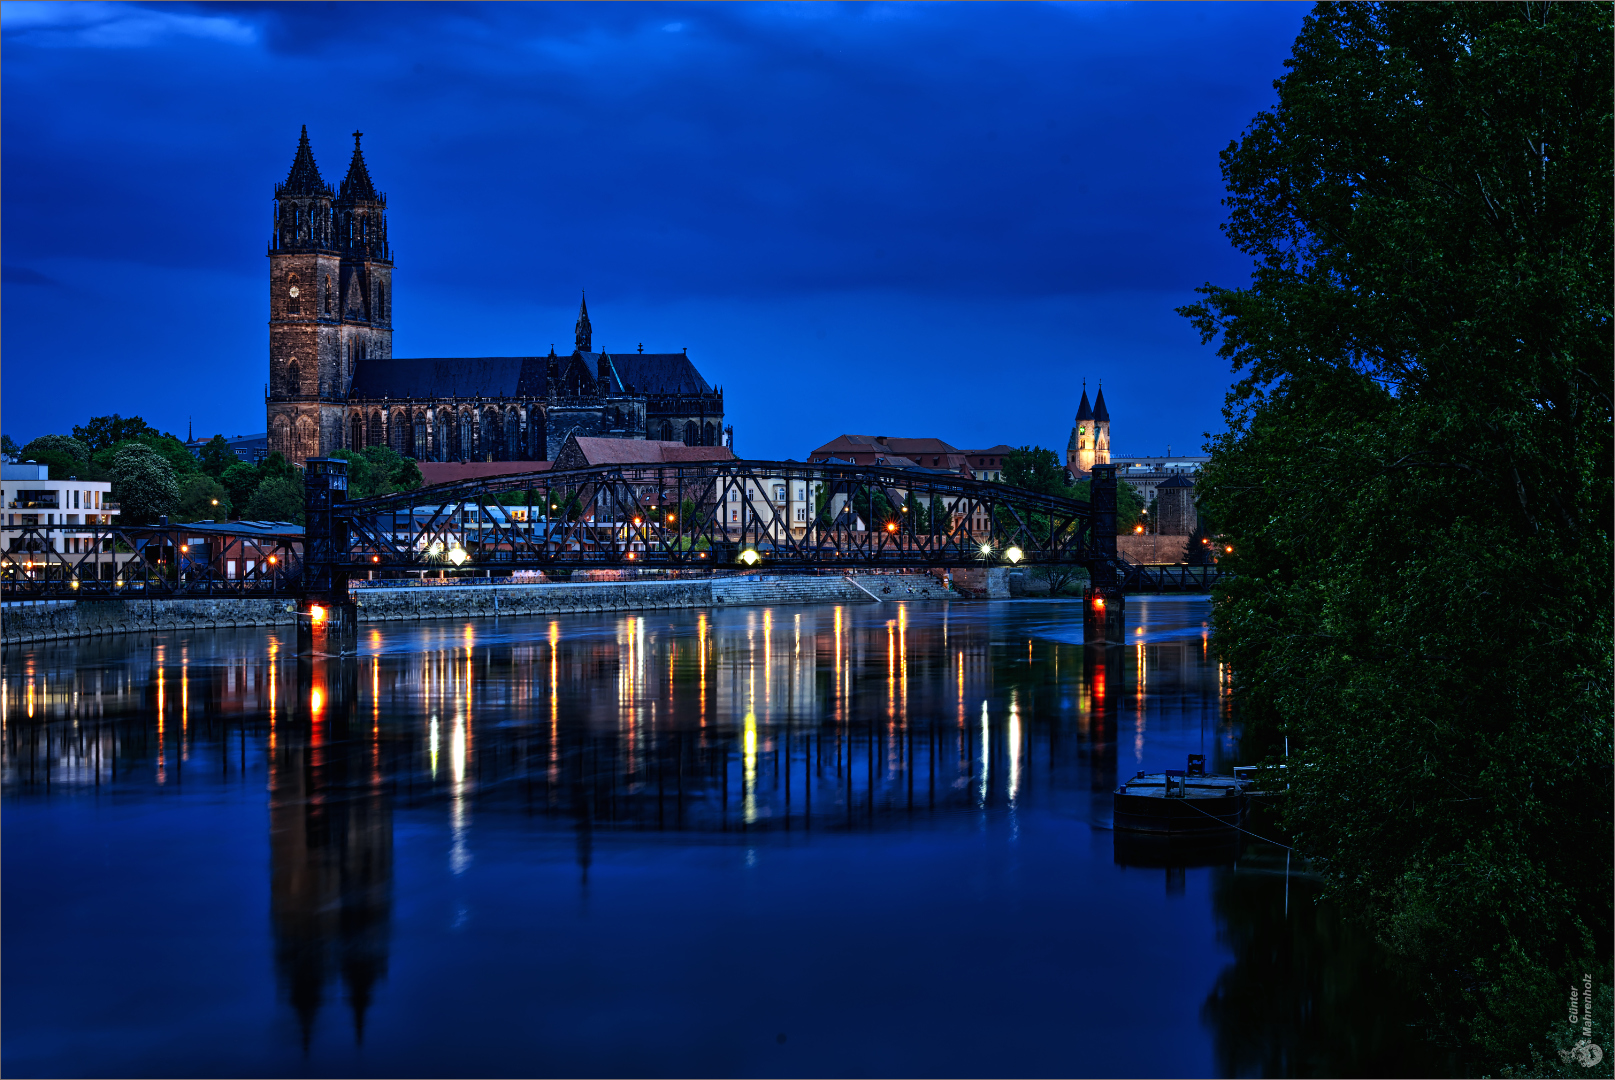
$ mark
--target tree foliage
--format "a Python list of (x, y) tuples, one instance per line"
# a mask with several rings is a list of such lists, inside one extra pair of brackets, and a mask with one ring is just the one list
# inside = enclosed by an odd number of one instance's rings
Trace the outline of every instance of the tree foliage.
[(1429, 973), (1431, 996), (1479, 1071), (1531, 1066), (1562, 1034), (1568, 987), (1585, 973), (1610, 981), (1611, 713), (1610, 5), (1319, 5), (1297, 39), (1273, 112), (1260, 114), (1223, 156), (1229, 238), (1256, 263), (1247, 289), (1203, 288), (1203, 301), (1184, 310), (1244, 375), (1227, 400), (1227, 427), (1199, 486), (1203, 503), (1235, 550), (1215, 611), (1216, 640), (1236, 675), (1243, 715), (1255, 738), (1292, 737), (1292, 785), (1285, 820), (1336, 896)]
[(143, 434), (157, 435), (157, 431), (138, 416), (124, 418), (117, 414), (108, 416), (92, 417), (86, 425), (73, 427), (73, 437), (88, 446), (91, 452), (107, 449), (119, 443), (132, 440)]
[(202, 472), (216, 479), (222, 476), (226, 470), (241, 461), (222, 435), (215, 435), (202, 449), (199, 459), (199, 466)]
[(207, 521), (228, 519), (231, 508), (230, 497), (225, 487), (217, 480), (205, 473), (193, 473), (179, 482), (180, 495), (176, 512), (178, 521)]
[(332, 456), (348, 461), (348, 499), (354, 500), (418, 489), (422, 482), (422, 475), (414, 459), (403, 457), (388, 446), (367, 446), (361, 451), (343, 450), (333, 451)]
[(244, 518), (255, 521), (281, 521), (302, 524), (304, 520), (304, 486), (299, 480), (272, 475), (259, 483), (242, 513)]
[(90, 448), (80, 440), (69, 436), (59, 435), (43, 435), (32, 440), (21, 449), (22, 459), (32, 458), (40, 460), (36, 455), (46, 452), (54, 452), (64, 454), (75, 461), (88, 463), (90, 456)]
[(128, 444), (110, 462), (112, 499), (120, 506), (120, 523), (137, 524), (153, 522), (162, 516), (174, 513), (179, 503), (180, 493), (173, 469), (163, 457), (149, 448), (138, 444)]

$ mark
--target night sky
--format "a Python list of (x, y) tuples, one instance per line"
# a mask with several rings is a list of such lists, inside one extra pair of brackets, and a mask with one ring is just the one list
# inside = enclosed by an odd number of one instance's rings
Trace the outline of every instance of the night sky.
[(1308, 6), (1285, 4), (922, 5), (430, 4), (159, 5), (6, 3), (0, 6), (4, 224), (3, 429), (19, 442), (116, 410), (184, 436), (262, 432), (267, 361), (267, 258), (273, 185), (287, 173), (303, 123), (326, 181), (337, 185), (359, 128), (375, 185), (386, 193), (395, 260), (395, 356), (526, 355), (570, 350), (580, 288), (587, 289), (597, 348), (688, 352), (708, 380), (722, 385), (742, 456), (798, 459), (840, 433), (939, 436), (959, 447), (1035, 443), (1063, 452), (1083, 382), (1105, 384), (1116, 453), (1192, 452), (1218, 427), (1230, 370), (1174, 311), (1200, 283), (1243, 284), (1249, 264), (1222, 239), (1218, 153), (1266, 106)]

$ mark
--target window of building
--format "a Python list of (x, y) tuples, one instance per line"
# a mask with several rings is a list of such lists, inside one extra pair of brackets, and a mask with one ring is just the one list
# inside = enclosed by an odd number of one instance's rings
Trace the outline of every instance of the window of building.
[(806, 522), (806, 509), (802, 507), (798, 507), (795, 512), (796, 520), (799, 522)]
[(782, 502), (786, 501), (786, 485), (776, 485), (774, 489), (775, 495), (776, 502)]

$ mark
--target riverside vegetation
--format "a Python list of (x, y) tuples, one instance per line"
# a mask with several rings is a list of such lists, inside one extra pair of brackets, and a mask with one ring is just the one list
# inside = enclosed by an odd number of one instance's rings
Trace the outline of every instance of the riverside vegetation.
[(1596, 1076), (1568, 1052), (1589, 1035), (1566, 1018), (1570, 992), (1591, 976), (1591, 1038), (1610, 1061), (1611, 886), (1611, 6), (1594, 4), (1318, 5), (1296, 41), (1272, 111), (1260, 114), (1222, 157), (1230, 240), (1255, 261), (1247, 288), (1203, 287), (1203, 301), (1182, 310), (1243, 374), (1227, 400), (1227, 433), (1213, 439), (1200, 497), (1234, 548), (1213, 616), (1216, 641), (1234, 670), (1247, 738), (1291, 754), (1284, 822), (1339, 901), (1406, 959), (1439, 1018), (1440, 1032), (1475, 1074)]

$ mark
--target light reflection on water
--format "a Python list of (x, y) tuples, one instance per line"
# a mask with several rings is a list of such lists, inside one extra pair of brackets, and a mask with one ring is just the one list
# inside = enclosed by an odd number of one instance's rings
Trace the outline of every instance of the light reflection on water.
[[(1133, 601), (1126, 645), (1085, 647), (1077, 603), (894, 604), (391, 625), (369, 628), (357, 660), (300, 660), (273, 630), (173, 635), (8, 650), (1, 693), (7, 1007), (1, 1048), (8, 1073), (242, 1074), (955, 1074), (1190, 1075), (1252, 1071), (1245, 1001), (1286, 972), (1247, 981), (1239, 941), (1260, 941), (1270, 969), (1274, 933), (1318, 935), (1267, 909), (1282, 880), (1236, 873), (1273, 850), (1237, 840), (1189, 854), (1112, 841), (1108, 798), (1119, 772), (1179, 766), (1189, 751), (1226, 770), (1236, 750), (1227, 677), (1209, 648), (1203, 599)], [(1380, 1040), (1309, 1033), (1303, 1018), (1276, 1034), (1341, 1071), (1372, 1072), (1370, 1049), (1407, 1038), (1397, 1017)], [(1286, 973), (1298, 995), (1324, 994), (1336, 964), (1359, 974), (1366, 947), (1355, 945)], [(105, 950), (73, 931), (84, 924), (105, 928)]]

